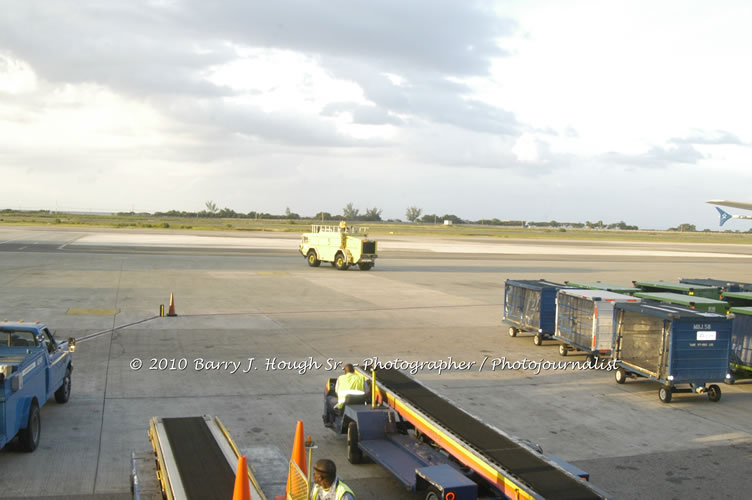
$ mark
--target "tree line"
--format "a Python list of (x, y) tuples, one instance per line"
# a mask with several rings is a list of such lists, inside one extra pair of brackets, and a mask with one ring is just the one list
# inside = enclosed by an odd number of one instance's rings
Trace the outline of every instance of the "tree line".
[[(215, 202), (210, 200), (205, 203), (205, 209), (197, 212), (190, 212), (173, 210), (165, 212), (155, 212), (153, 216), (161, 216), (195, 218), (236, 218), (327, 221), (342, 220), (358, 222), (404, 222), (400, 219), (382, 219), (383, 210), (377, 207), (367, 208), (362, 211), (351, 202), (344, 206), (341, 213), (333, 213), (322, 211), (307, 217), (294, 212), (287, 206), (284, 214), (274, 214), (263, 212), (251, 211), (247, 213), (237, 212), (229, 208), (219, 208)], [(623, 220), (617, 223), (606, 224), (601, 220), (594, 222), (589, 221), (583, 222), (536, 221), (514, 220), (501, 220), (497, 218), (473, 220), (465, 219), (453, 214), (424, 214), (421, 208), (414, 206), (408, 206), (405, 215), (406, 220), (412, 223), (435, 224), (444, 224), (446, 220), (454, 224), (469, 224), (514, 227), (539, 227), (638, 230), (638, 226), (626, 224)], [(131, 212), (121, 213), (117, 215), (137, 215)]]

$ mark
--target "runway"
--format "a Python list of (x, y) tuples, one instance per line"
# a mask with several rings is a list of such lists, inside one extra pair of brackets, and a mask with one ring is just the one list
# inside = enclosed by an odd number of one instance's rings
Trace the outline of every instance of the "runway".
[[(75, 355), (71, 401), (64, 406), (51, 401), (42, 408), (42, 444), (32, 455), (6, 447), (0, 451), (0, 495), (4, 498), (129, 498), (130, 452), (149, 452), (148, 421), (153, 416), (176, 417), (209, 414), (219, 416), (240, 448), (271, 461), (288, 458), (298, 418), (318, 445), (315, 456), (335, 459), (341, 476), (362, 499), (414, 499), (377, 464), (350, 465), (346, 459), (345, 440), (321, 425), (322, 390), (328, 377), (340, 374), (327, 360), (361, 363), (371, 358), (425, 361), (452, 358), (477, 365), (485, 358), (504, 358), (509, 361), (561, 360), (555, 341), (536, 348), (529, 336), (509, 337), (500, 322), (505, 279), (596, 280), (630, 286), (632, 280), (676, 280), (680, 277), (710, 277), (752, 282), (752, 248), (742, 245), (631, 244), (389, 236), (379, 239), (379, 259), (373, 271), (338, 271), (331, 267), (310, 268), (297, 252), (298, 234), (263, 234), (250, 235), (14, 227), (0, 226), (0, 319), (43, 321), (61, 337), (80, 337), (154, 316), (174, 293), (178, 318), (157, 318), (81, 343)], [(592, 483), (615, 498), (732, 498), (752, 489), (752, 436), (748, 422), (752, 404), (752, 383), (725, 384), (719, 404), (694, 395), (677, 395), (669, 406), (658, 401), (656, 384), (636, 380), (617, 386), (612, 373), (606, 371), (497, 369), (418, 371), (415, 377), (484, 422), (541, 445), (545, 453), (567, 460), (590, 473)], [(185, 369), (170, 369), (170, 360), (185, 360)], [(131, 368), (134, 358), (144, 363), (139, 370)]]

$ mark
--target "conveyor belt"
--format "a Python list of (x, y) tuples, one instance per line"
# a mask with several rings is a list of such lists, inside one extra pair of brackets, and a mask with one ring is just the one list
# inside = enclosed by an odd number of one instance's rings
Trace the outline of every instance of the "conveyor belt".
[(202, 417), (187, 417), (185, 418), (163, 418), (162, 422), (174, 456), (183, 486), (187, 495), (188, 500), (226, 500), (232, 498), (235, 478), (235, 474), (208, 427)]
[(516, 443), (481, 421), (461, 410), (425, 387), (397, 370), (376, 370), (376, 381), (397, 394), (407, 402), (424, 413), (437, 423), (466, 442), (477, 452), (515, 477), (520, 479), (537, 493), (550, 500), (578, 500), (603, 498), (583, 481), (566, 474), (553, 466), (532, 452)]

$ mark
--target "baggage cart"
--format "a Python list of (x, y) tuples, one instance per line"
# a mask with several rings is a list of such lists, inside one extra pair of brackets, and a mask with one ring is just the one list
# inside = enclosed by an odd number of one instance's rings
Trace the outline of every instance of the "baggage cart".
[(680, 293), (692, 296), (704, 297), (717, 300), (720, 299), (720, 287), (714, 286), (693, 285), (684, 283), (679, 283), (659, 281), (633, 281), (634, 286), (641, 289), (645, 292), (667, 292)]
[(567, 288), (564, 284), (554, 283), (542, 279), (538, 280), (505, 280), (505, 294), (502, 321), (510, 326), (508, 330), (510, 336), (514, 337), (521, 332), (530, 332), (534, 334), (533, 341), (535, 345), (540, 346), (544, 339), (550, 339), (555, 330), (556, 302), (556, 291)]
[(554, 338), (560, 340), (559, 354), (565, 357), (570, 349), (578, 350), (587, 353), (589, 361), (594, 362), (596, 357), (610, 356), (613, 343), (613, 313), (615, 304), (623, 302), (640, 302), (641, 299), (624, 294), (620, 294), (604, 290), (580, 289), (562, 289), (557, 293), (556, 304), (556, 318)]
[(735, 316), (732, 327), (731, 344), (731, 359), (730, 364), (733, 376), (729, 379), (729, 383), (733, 383), (735, 379), (752, 377), (752, 307), (735, 307), (730, 310)]
[(717, 287), (719, 287), (722, 292), (752, 292), (752, 284), (732, 281), (720, 280), (709, 278), (702, 279), (696, 278), (681, 278), (679, 283)]
[[(661, 384), (658, 395), (661, 402), (670, 403), (673, 394), (683, 392), (706, 393), (710, 401), (719, 401), (721, 397), (721, 388), (712, 382), (721, 382), (731, 377), (729, 369), (730, 341), (733, 315), (726, 316), (698, 311), (676, 305), (642, 301), (638, 303), (619, 303), (614, 306), (615, 336), (613, 357), (617, 360), (615, 378), (617, 383), (622, 384), (629, 377), (645, 377)], [(678, 384), (687, 384), (690, 388), (678, 388)]]
[(752, 292), (732, 292), (723, 292), (721, 298), (723, 300), (728, 303), (732, 307), (752, 307)]
[(587, 289), (604, 290), (620, 294), (625, 294), (630, 295), (640, 291), (640, 289), (630, 286), (608, 283), (604, 283), (600, 281), (590, 282), (580, 282), (566, 281), (564, 282), (568, 287)]
[(730, 306), (727, 302), (698, 296), (690, 296), (678, 293), (660, 292), (638, 292), (633, 295), (643, 299), (672, 304), (681, 305), (695, 310), (720, 314), (727, 314)]

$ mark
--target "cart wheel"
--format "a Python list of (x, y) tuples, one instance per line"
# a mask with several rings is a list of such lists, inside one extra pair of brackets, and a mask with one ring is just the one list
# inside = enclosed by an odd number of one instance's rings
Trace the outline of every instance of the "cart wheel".
[(426, 494), (424, 498), (426, 500), (441, 500), (442, 496), (438, 489), (433, 486), (431, 486), (426, 490)]
[(661, 386), (658, 393), (660, 401), (664, 403), (670, 403), (670, 402), (672, 398), (672, 387), (670, 386)]
[(709, 386), (708, 391), (707, 390), (709, 400), (714, 402), (718, 402), (721, 398), (721, 390), (719, 386), (714, 384)]
[(359, 464), (362, 460), (362, 452), (358, 445), (358, 431), (356, 422), (349, 422), (347, 430), (347, 455), (348, 461), (352, 464)]
[(615, 379), (618, 384), (624, 384), (627, 378), (627, 374), (623, 367), (619, 367), (615, 372)]
[(598, 359), (597, 355), (593, 354), (588, 354), (586, 360), (587, 358), (588, 365), (589, 363), (591, 367), (594, 368), (596, 363), (597, 363)]
[(568, 349), (566, 345), (564, 344), (560, 344), (559, 347), (559, 354), (562, 356), (567, 356), (568, 352)]
[(517, 328), (513, 327), (509, 327), (508, 332), (510, 337), (516, 337), (519, 331)]
[(541, 346), (542, 344), (543, 338), (540, 334), (536, 334), (533, 339), (534, 344), (537, 346)]

